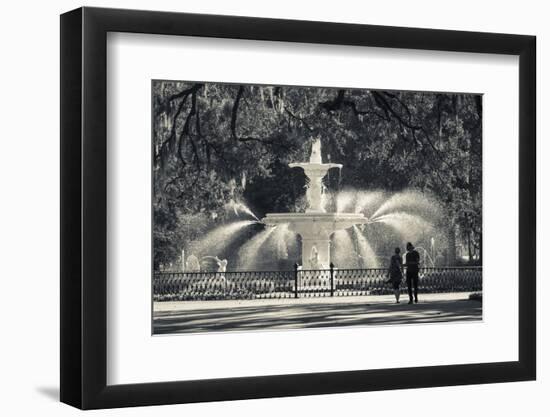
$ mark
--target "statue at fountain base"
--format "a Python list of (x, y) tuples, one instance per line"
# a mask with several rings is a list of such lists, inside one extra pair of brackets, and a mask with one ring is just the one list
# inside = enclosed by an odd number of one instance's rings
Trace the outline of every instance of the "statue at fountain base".
[[(306, 238), (302, 237), (302, 251), (303, 269), (308, 270), (328, 269), (330, 264), (330, 240), (325, 240), (314, 238)], [(308, 258), (307, 254), (311, 254)]]

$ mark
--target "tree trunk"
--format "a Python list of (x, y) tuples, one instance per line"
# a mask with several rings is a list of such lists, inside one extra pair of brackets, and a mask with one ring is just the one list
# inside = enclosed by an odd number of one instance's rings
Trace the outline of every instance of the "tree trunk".
[(472, 232), (468, 231), (467, 238), (468, 248), (468, 252), (469, 262), (472, 263), (473, 259), (472, 246), (471, 237), (471, 233)]
[(483, 234), (482, 231), (479, 235), (479, 261), (480, 265), (483, 265), (483, 256), (482, 258), (483, 252)]
[(448, 243), (447, 264), (449, 266), (454, 266), (456, 263), (456, 243), (455, 228), (454, 223), (452, 223), (448, 230), (448, 235), (447, 239)]

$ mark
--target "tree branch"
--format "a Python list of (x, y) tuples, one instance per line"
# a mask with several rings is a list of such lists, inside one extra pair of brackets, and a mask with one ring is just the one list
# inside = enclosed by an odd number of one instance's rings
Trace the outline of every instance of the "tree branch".
[(311, 132), (315, 131), (314, 130), (307, 122), (304, 118), (301, 117), (296, 115), (292, 112), (289, 110), (287, 106), (285, 106), (284, 109), (287, 114), (294, 119), (302, 123), (307, 130)]
[(289, 146), (280, 142), (269, 139), (263, 139), (255, 137), (250, 136), (244, 137), (240, 137), (237, 133), (237, 123), (238, 113), (240, 102), (244, 92), (244, 87), (240, 86), (234, 101), (232, 112), (230, 127), (232, 137), (236, 140), (244, 143), (251, 142), (255, 142), (260, 143), (264, 145), (268, 144), (274, 146), (278, 146), (288, 150), (293, 149), (293, 146)]
[(168, 112), (170, 108), (169, 103), (174, 100), (182, 98), (174, 115), (172, 124), (171, 131), (168, 137), (161, 145), (158, 152), (155, 156), (155, 160), (159, 160), (169, 144), (173, 142), (177, 135), (177, 122), (189, 95), (195, 95), (198, 90), (204, 86), (204, 84), (197, 83), (191, 87), (178, 93), (171, 96), (165, 100), (165, 104), (157, 109), (156, 115), (157, 117), (163, 112), (169, 113)]
[(238, 140), (238, 136), (236, 132), (236, 124), (238, 112), (240, 101), (244, 91), (244, 87), (241, 85), (238, 90), (234, 102), (232, 110), (231, 121), (231, 133), (233, 138)]
[(179, 104), (176, 112), (174, 116), (172, 124), (170, 133), (168, 137), (161, 145), (158, 152), (155, 156), (155, 159), (158, 160), (165, 151), (168, 144), (172, 143), (176, 136), (177, 124), (177, 120), (180, 114), (187, 99), (188, 95), (185, 95)]
[(198, 153), (196, 145), (189, 131), (190, 121), (192, 117), (196, 114), (196, 96), (197, 92), (193, 91), (191, 98), (191, 108), (188, 114), (181, 132), (179, 139), (178, 150), (178, 154), (180, 159), (184, 164), (183, 149), (183, 139), (184, 135), (188, 136), (191, 143), (192, 148), (194, 155), (194, 161), (196, 165), (198, 171), (198, 175), (200, 175), (201, 165), (200, 157)]
[(319, 105), (323, 108), (328, 112), (331, 112), (339, 109), (341, 105), (344, 98), (345, 92), (345, 90), (339, 89), (337, 95), (333, 100), (324, 101), (326, 102), (321, 102)]

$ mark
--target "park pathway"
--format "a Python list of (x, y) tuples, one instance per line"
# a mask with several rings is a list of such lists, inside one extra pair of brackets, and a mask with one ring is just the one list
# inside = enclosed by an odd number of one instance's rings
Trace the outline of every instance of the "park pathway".
[(407, 296), (401, 298), (401, 304), (395, 304), (393, 296), (369, 296), (255, 300), (155, 302), (153, 308), (153, 334), (190, 333), (213, 331), (232, 331), (289, 329), (369, 325), (412, 324), (482, 320), (482, 302), (467, 299), (470, 293), (445, 293), (443, 294), (423, 294), (418, 304), (409, 305)]

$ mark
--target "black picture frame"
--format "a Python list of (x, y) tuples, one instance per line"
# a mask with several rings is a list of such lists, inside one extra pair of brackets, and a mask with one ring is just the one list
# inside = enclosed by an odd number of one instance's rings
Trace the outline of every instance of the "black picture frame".
[[(536, 38), (532, 36), (288, 20), (163, 12), (94, 8), (84, 7), (61, 15), (61, 321), (61, 402), (86, 409), (290, 396), (532, 380), (536, 378), (536, 132)], [(277, 41), (514, 55), (519, 56), (519, 315), (519, 361), (489, 363), (247, 377), (107, 386), (107, 261), (107, 182), (106, 41), (108, 32), (121, 32)]]

